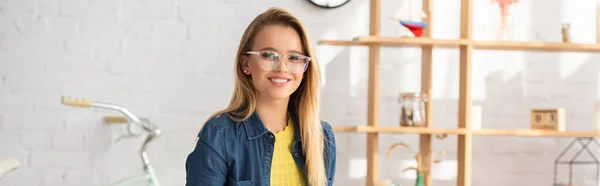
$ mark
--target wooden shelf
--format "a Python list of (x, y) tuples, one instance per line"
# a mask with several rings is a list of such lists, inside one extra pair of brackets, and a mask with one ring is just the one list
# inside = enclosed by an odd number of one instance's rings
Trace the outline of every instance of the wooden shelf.
[(382, 127), (360, 126), (353, 127), (334, 127), (334, 132), (346, 132), (369, 133), (397, 133), (430, 134), (444, 134), (465, 135), (469, 134), (477, 136), (506, 136), (529, 137), (596, 137), (600, 136), (600, 132), (576, 131), (566, 131), (562, 132), (538, 130), (520, 129), (515, 130), (499, 129), (486, 129), (474, 130), (464, 129), (424, 128), (398, 127)]
[(317, 43), (327, 45), (352, 46), (366, 46), (375, 44), (383, 46), (418, 46), (416, 47), (425, 46), (431, 46), (443, 48), (455, 48), (461, 45), (466, 45), (470, 43), (465, 40), (450, 40), (442, 39), (420, 38), (392, 37), (366, 36), (360, 36), (362, 37), (357, 37), (352, 40), (322, 40)]
[(322, 40), (317, 43), (327, 45), (350, 46), (366, 46), (375, 44), (383, 46), (393, 46), (397, 47), (410, 46), (431, 46), (439, 48), (456, 48), (460, 46), (465, 46), (472, 45), (474, 49), (493, 50), (515, 50), (526, 51), (530, 50), (534, 51), (563, 52), (600, 52), (600, 44), (579, 44), (571, 43), (549, 42), (536, 42), (514, 41), (484, 41), (460, 39), (455, 40), (449, 39), (414, 38), (396, 37), (364, 36), (360, 37), (357, 37), (352, 40)]
[(507, 41), (472, 41), (473, 45), (475, 49), (498, 50), (519, 50), (523, 51), (530, 50), (537, 51), (560, 52), (600, 52), (600, 44), (578, 44), (570, 43), (548, 42), (529, 42)]
[(462, 129), (450, 129), (434, 128), (400, 127), (382, 127), (360, 126), (356, 126), (354, 127), (334, 127), (334, 132), (347, 132), (370, 133), (405, 133), (428, 134), (466, 134), (466, 130)]
[(600, 132), (576, 131), (564, 131), (562, 132), (552, 131), (535, 130), (523, 129), (513, 130), (499, 129), (483, 129), (479, 130), (471, 130), (467, 132), (478, 136), (506, 136), (529, 137), (596, 137), (600, 136)]

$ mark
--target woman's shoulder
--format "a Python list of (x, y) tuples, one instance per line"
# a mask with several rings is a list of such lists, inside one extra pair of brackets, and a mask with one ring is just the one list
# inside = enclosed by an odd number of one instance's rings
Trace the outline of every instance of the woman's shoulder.
[(330, 123), (329, 122), (325, 120), (321, 120), (320, 122), (322, 126), (325, 136), (326, 140), (335, 145), (335, 136), (332, 128)]
[(328, 121), (324, 120), (320, 120), (320, 122), (322, 126), (323, 130), (328, 131), (334, 132), (333, 131), (333, 130), (330, 123)]
[(199, 135), (197, 136), (202, 138), (202, 135), (206, 136), (215, 137), (223, 137), (220, 135), (227, 131), (233, 129), (237, 123), (228, 116), (228, 114), (219, 114), (217, 115), (211, 116), (203, 125), (201, 129), (198, 134)]
[(236, 123), (236, 122), (231, 119), (228, 114), (224, 113), (223, 114), (219, 114), (212, 116), (207, 120), (205, 124), (209, 124), (214, 127), (221, 129), (229, 127), (230, 125)]

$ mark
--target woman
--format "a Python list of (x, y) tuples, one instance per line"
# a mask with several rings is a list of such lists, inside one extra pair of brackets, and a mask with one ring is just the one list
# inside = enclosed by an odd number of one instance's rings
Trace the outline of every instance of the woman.
[(186, 162), (186, 186), (214, 186), (233, 185), (237, 186), (256, 185), (305, 185), (318, 186), (333, 185), (336, 161), (336, 150), (334, 134), (330, 125), (326, 122), (319, 120), (319, 67), (314, 57), (314, 53), (303, 25), (297, 18), (284, 10), (277, 8), (270, 8), (253, 20), (244, 33), (238, 48), (235, 64), (236, 79), (234, 92), (227, 108), (214, 114), (203, 126), (199, 133), (195, 149), (189, 155)]

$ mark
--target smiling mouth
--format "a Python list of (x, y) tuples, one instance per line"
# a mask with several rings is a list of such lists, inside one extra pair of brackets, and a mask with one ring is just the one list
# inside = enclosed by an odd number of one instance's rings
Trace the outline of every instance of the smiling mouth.
[(269, 80), (277, 83), (285, 83), (291, 81), (291, 79), (277, 78), (268, 78)]

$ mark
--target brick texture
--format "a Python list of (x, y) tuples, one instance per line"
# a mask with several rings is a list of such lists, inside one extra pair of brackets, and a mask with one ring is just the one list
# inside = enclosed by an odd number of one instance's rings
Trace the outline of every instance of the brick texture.
[[(295, 0), (272, 1), (210, 0), (1, 0), (0, 5), (0, 156), (13, 156), (21, 162), (21, 168), (0, 179), (2, 186), (104, 185), (140, 171), (139, 148), (144, 138), (138, 137), (117, 142), (117, 138), (126, 132), (124, 126), (103, 124), (102, 116), (115, 114), (95, 109), (89, 110), (60, 105), (60, 96), (67, 95), (120, 104), (143, 117), (148, 117), (164, 131), (163, 136), (149, 146), (149, 155), (163, 185), (185, 185), (185, 157), (193, 149), (196, 132), (211, 113), (226, 106), (233, 89), (233, 60), (241, 34), (254, 16), (271, 6), (283, 7), (293, 12), (305, 23), (313, 42), (322, 39), (345, 39), (368, 34), (368, 1), (353, 1), (342, 8), (329, 10), (317, 8), (306, 2)], [(475, 51), (473, 58), (473, 104), (482, 107), (481, 128), (523, 129), (529, 127), (529, 109), (537, 107), (562, 107), (567, 109), (567, 130), (593, 130), (593, 102), (599, 98), (598, 71), (600, 56), (592, 53), (556, 53), (529, 51)], [(477, 137), (473, 141), (473, 186), (552, 185), (554, 160), (572, 138)], [(364, 125), (366, 120), (368, 69), (368, 51), (366, 47), (316, 46), (319, 62), (323, 71), (322, 118), (337, 126)], [(565, 0), (532, 0), (518, 2), (511, 10), (505, 40), (538, 41), (560, 41), (560, 23), (571, 22), (574, 41), (584, 43), (595, 42), (595, 0), (584, 0), (575, 4)], [(383, 48), (381, 56), (380, 126), (398, 126), (398, 93), (420, 90), (420, 50), (416, 48)], [(433, 127), (456, 127), (458, 118), (458, 49), (435, 49), (433, 61)], [(364, 185), (366, 173), (365, 134), (341, 134), (337, 135), (338, 149), (338, 163), (335, 185)], [(382, 134), (380, 141), (380, 177), (405, 185), (414, 185), (412, 174), (400, 172), (413, 163), (410, 152), (398, 150), (390, 160), (385, 157), (386, 150), (393, 142), (404, 141), (416, 147), (418, 140), (415, 135)], [(435, 38), (457, 38), (459, 34), (459, 1), (436, 1), (433, 15), (435, 27), (433, 34)], [(498, 6), (487, 1), (474, 1), (474, 39), (495, 40), (500, 17)], [(456, 136), (443, 140), (434, 140), (434, 149), (449, 151), (445, 163), (433, 165), (434, 185), (456, 185)], [(381, 35), (394, 36), (401, 31), (399, 24), (387, 19), (395, 13), (401, 1), (382, 0)], [(595, 166), (574, 168), (574, 185), (594, 185)], [(568, 167), (562, 166), (558, 174), (563, 181), (567, 179)], [(597, 147), (593, 152), (600, 154)]]

